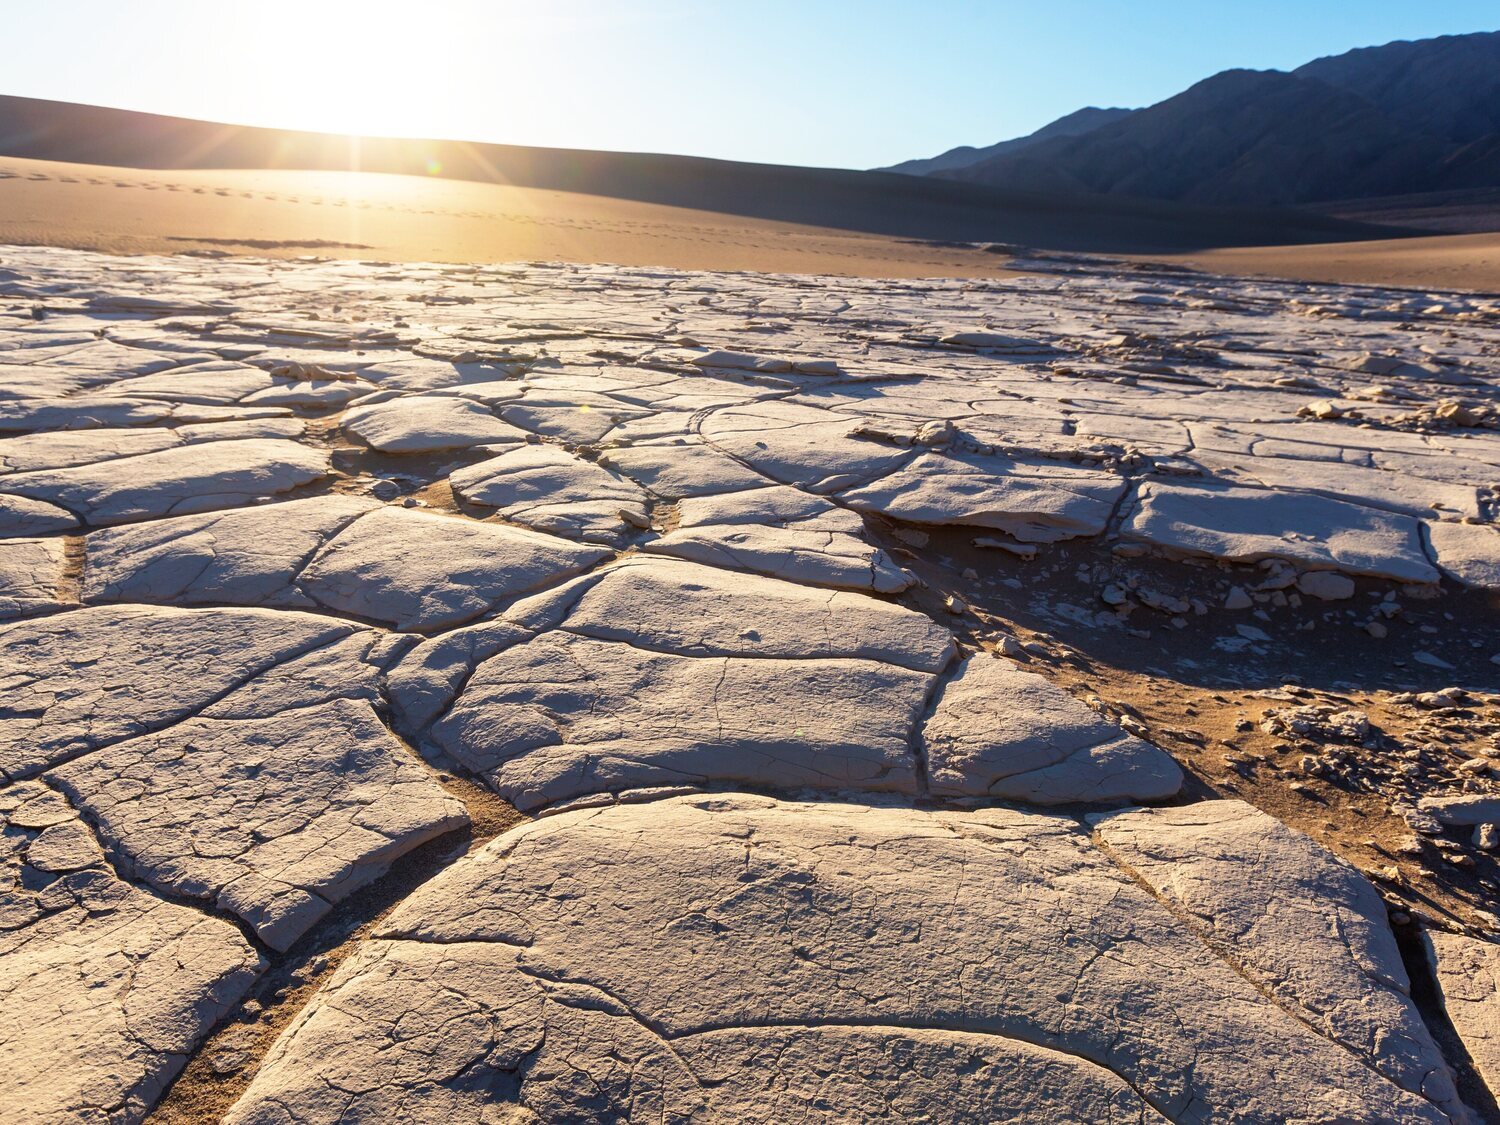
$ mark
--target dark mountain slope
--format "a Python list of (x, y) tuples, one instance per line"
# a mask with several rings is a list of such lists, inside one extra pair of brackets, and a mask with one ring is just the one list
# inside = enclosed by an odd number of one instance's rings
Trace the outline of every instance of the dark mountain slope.
[(1461, 144), (1500, 132), (1500, 31), (1412, 41), (1401, 41), (1316, 60), (1294, 70), (1296, 75), (1317, 80), (1358, 95), (1413, 131), (1428, 133)]
[(915, 175), (926, 175), (968, 166), (1002, 154), (1018, 151), (1046, 140), (1083, 135), (1127, 116), (1136, 111), (1122, 108), (1086, 107), (1056, 120), (1025, 136), (999, 142), (985, 147), (963, 146), (951, 149), (932, 158), (911, 160), (879, 170)]
[(1314, 80), (1272, 71), (1237, 70), (1220, 73), (1174, 97), (1082, 137), (1050, 141), (943, 175), (1013, 189), (1054, 192), (1079, 191), (1216, 204), (1288, 205), (1328, 199), (1399, 194), (1427, 189), (1451, 152), (1450, 144), (1409, 130), (1360, 97)]
[(1222, 205), (1315, 205), (1331, 201), (1500, 187), (1500, 32), (1485, 32), (1359, 49), (1310, 62), (1291, 73), (1230, 70), (1214, 76), (1165, 101), (1107, 122), (1081, 135), (1032, 139), (1026, 145), (954, 151), (930, 162), (909, 162), (900, 169), (944, 162), (925, 174), (1008, 189), (1058, 193), (1081, 192)]

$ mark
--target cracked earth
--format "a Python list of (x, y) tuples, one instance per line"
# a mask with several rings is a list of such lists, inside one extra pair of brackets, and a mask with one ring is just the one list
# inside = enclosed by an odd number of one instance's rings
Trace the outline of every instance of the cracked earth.
[(1457, 1122), (1495, 1120), (1500, 1076), (1500, 705), (1500, 303), (1482, 296), (1237, 280), (1067, 256), (1019, 257), (1004, 281), (892, 281), (573, 266), (434, 266), (193, 256), (122, 259), (65, 250), (0, 248), (0, 1053), (9, 1075), (0, 1121), (311, 1123), (632, 1121)]

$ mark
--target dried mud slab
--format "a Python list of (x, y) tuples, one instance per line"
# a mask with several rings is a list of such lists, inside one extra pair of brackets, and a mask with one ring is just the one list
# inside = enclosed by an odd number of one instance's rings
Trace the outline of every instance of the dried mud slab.
[(502, 421), (480, 404), (454, 396), (432, 395), (393, 399), (352, 408), (344, 414), (343, 425), (347, 432), (367, 443), (371, 448), (388, 453), (421, 453), (524, 441), (525, 433)]
[(645, 495), (638, 487), (602, 467), (550, 445), (528, 445), (456, 472), (449, 478), (455, 493), (471, 504), (493, 510), (508, 520), (538, 530), (617, 547), (625, 544), (637, 530), (650, 524)]
[(356, 519), (332, 538), (300, 573), (299, 586), (313, 601), (330, 609), (408, 629), (435, 629), (460, 624), (483, 614), (501, 602), (577, 573), (608, 556), (608, 551), (514, 528), (385, 506)]
[(917, 764), (910, 745), (915, 724), (953, 648), (948, 635), (920, 613), (853, 593), (823, 591), (668, 559), (641, 558), (578, 581), (554, 596), (517, 608), (499, 622), (426, 643), (412, 652), (392, 677), (393, 699), (409, 726), (475, 772), (523, 810), (588, 794), (712, 780), (780, 786), (916, 792)]
[(188, 516), (99, 531), (87, 540), (83, 598), (90, 602), (252, 605), (293, 608), (315, 608), (317, 603), (295, 587), (303, 567), (326, 542), (355, 519), (379, 506), (377, 501), (356, 497), (327, 496), (203, 515)]
[(1175, 551), (1241, 562), (1282, 558), (1356, 574), (1420, 583), (1436, 581), (1438, 574), (1423, 550), (1417, 520), (1322, 497), (1289, 495), (1222, 487), (1149, 483), (1141, 487), (1140, 503), (1125, 530), (1127, 537)]
[(163, 732), (134, 738), (56, 768), (48, 775), (96, 826), (120, 864), (138, 879), (182, 897), (205, 899), (246, 921), (271, 948), (285, 950), (339, 901), (384, 873), (388, 863), (428, 840), (468, 824), (462, 804), (447, 795), (422, 765), (384, 729), (367, 702), (339, 699), (311, 707), (284, 711), (264, 719), (188, 719)]
[(1464, 1113), (1447, 1066), (1410, 996), (1410, 984), (1379, 893), (1366, 879), (1316, 843), (1241, 801), (1209, 801), (1182, 808), (1139, 809), (1091, 817), (1099, 840), (1125, 869), (1142, 881), (1158, 898), (1198, 926), (1208, 943), (1239, 966), (1250, 979), (1323, 1034), (1369, 1060), (1382, 1073), (1406, 1088), (1421, 1092), (1457, 1118)]
[(63, 540), (56, 538), (43, 539), (0, 539), (0, 620), (23, 616), (61, 606), (66, 560), (66, 549)]
[(0, 776), (13, 781), (127, 738), (163, 728), (195, 715), (217, 713), (230, 717), (263, 717), (316, 700), (372, 694), (377, 657), (371, 652), (375, 637), (356, 626), (306, 614), (248, 609), (184, 609), (128, 606), (93, 608), (0, 626)]
[(19, 497), (56, 505), (97, 526), (242, 505), (271, 494), (288, 491), (326, 476), (329, 467), (328, 454), (284, 439), (248, 439), (214, 442), (115, 459), (98, 464), (14, 474), (0, 478), (0, 489)]
[(924, 453), (888, 476), (842, 494), (844, 499), (857, 510), (878, 512), (906, 522), (918, 524), (951, 524), (1004, 530), (1021, 542), (1049, 542), (1080, 535), (1097, 535), (1103, 531), (1116, 503), (1125, 492), (1126, 483), (1120, 476), (1063, 465), (979, 457), (975, 455)]
[(1445, 1011), (1477, 1070), (1492, 1094), (1500, 1094), (1500, 948), (1491, 942), (1451, 933), (1431, 932), (1427, 936), (1429, 954)]
[(994, 797), (1042, 804), (1158, 800), (1174, 796), (1182, 786), (1182, 771), (1165, 752), (1127, 733), (1042, 677), (1004, 658), (981, 654), (966, 660), (940, 691), (922, 732), (932, 795), (950, 797)]

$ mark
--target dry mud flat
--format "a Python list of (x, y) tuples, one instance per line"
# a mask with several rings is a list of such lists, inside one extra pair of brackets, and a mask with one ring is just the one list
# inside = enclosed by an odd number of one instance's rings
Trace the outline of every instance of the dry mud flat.
[(1490, 912), (1500, 820), (1497, 659), (1500, 305), (1478, 297), (1221, 280), (1036, 258), (1018, 280), (901, 282), (558, 266), (470, 267), (101, 256), (53, 249), (0, 251), (0, 679), (0, 1052), (13, 1079), (0, 1121), (636, 1121), (937, 1120), (1276, 1122), (1481, 1120), (1495, 1111), (1498, 919)]

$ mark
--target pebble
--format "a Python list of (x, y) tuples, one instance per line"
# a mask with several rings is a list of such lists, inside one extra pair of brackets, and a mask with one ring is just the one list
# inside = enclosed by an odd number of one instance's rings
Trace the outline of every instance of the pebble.
[(1250, 596), (1241, 586), (1234, 586), (1229, 591), (1224, 602), (1224, 608), (1228, 610), (1240, 610), (1249, 609), (1253, 604)]

